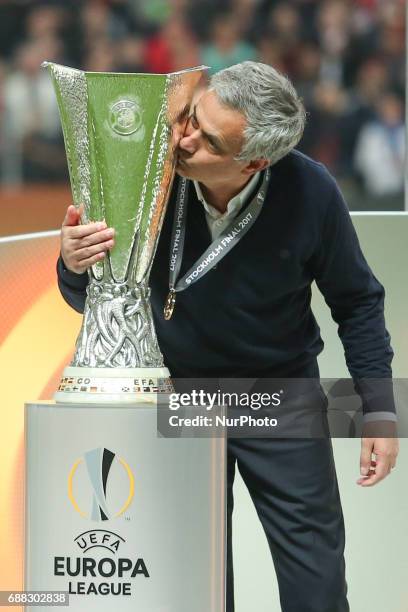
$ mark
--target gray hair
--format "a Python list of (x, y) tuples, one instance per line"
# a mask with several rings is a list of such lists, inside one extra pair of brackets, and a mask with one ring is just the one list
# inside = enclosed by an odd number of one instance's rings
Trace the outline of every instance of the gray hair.
[(247, 124), (244, 130), (244, 143), (240, 153), (235, 159), (239, 161), (249, 161), (257, 159), (267, 159), (271, 166), (293, 149), (302, 137), (306, 119), (306, 113), (302, 101), (289, 79), (270, 66), (259, 62), (246, 61), (225, 69), (213, 75), (210, 81), (209, 89), (215, 92), (221, 103), (240, 112), (245, 116)]

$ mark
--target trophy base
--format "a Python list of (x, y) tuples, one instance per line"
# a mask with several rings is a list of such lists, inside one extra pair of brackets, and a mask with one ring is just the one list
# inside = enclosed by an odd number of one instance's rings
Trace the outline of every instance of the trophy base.
[(64, 370), (58, 389), (54, 395), (54, 400), (58, 403), (96, 403), (145, 404), (157, 405), (157, 393), (171, 393), (173, 389), (170, 378), (170, 373), (166, 367), (156, 368), (92, 368), (68, 366)]

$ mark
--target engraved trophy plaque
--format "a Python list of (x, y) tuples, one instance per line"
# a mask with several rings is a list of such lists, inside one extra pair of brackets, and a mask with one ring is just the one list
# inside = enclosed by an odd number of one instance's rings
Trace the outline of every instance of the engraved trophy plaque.
[(83, 223), (105, 220), (109, 227), (115, 227), (115, 247), (99, 262), (90, 268), (84, 316), (72, 363), (66, 368), (55, 396), (56, 402), (117, 402), (154, 401), (157, 393), (171, 391), (169, 375), (158, 345), (149, 300), (148, 279), (174, 175), (175, 146), (172, 131), (176, 124), (184, 121), (194, 92), (205, 70), (204, 66), (166, 75), (149, 74), (99, 73), (86, 72), (47, 62), (57, 97), (63, 130), (74, 204), (84, 204)]

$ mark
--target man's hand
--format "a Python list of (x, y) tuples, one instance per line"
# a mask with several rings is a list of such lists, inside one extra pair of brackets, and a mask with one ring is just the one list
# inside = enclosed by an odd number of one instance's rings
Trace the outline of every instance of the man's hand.
[[(399, 442), (396, 436), (396, 424), (391, 421), (387, 422), (381, 422), (381, 428), (385, 435), (390, 435), (390, 437), (362, 437), (361, 442), (360, 471), (362, 477), (356, 482), (363, 487), (373, 486), (386, 477), (395, 466), (397, 457), (399, 450)], [(364, 429), (363, 434), (367, 435), (375, 427), (379, 428), (379, 422), (375, 425), (372, 423), (366, 425)], [(376, 460), (372, 460), (372, 454), (374, 454)]]
[(83, 211), (82, 204), (78, 209), (74, 206), (70, 205), (67, 210), (65, 218), (62, 225), (61, 234), (61, 255), (66, 268), (71, 271), (79, 274), (84, 272), (91, 266), (104, 258), (107, 251), (113, 248), (114, 244), (114, 228), (107, 228), (105, 222), (90, 223), (85, 225), (80, 225), (80, 218)]

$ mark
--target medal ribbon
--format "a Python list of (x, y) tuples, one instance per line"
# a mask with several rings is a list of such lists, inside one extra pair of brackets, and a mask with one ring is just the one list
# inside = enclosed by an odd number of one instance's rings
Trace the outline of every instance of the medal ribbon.
[(261, 211), (265, 198), (270, 178), (270, 171), (268, 167), (264, 173), (261, 186), (250, 203), (223, 231), (217, 239), (213, 241), (203, 254), (185, 274), (182, 278), (176, 282), (181, 266), (184, 248), (186, 225), (188, 188), (189, 184), (187, 178), (182, 178), (179, 185), (173, 222), (170, 252), (169, 286), (170, 290), (167, 306), (171, 308), (168, 318), (170, 318), (174, 305), (176, 292), (182, 291), (200, 279), (218, 263), (237, 244), (253, 225)]

